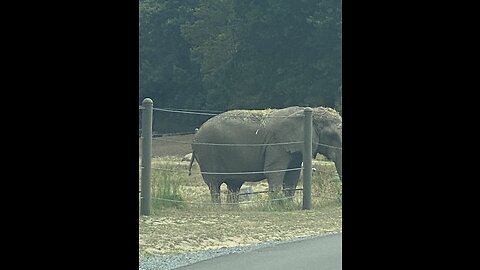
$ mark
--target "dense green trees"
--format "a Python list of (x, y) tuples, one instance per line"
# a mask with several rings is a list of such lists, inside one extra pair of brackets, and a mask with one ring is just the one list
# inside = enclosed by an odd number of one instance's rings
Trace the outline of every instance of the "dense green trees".
[(140, 100), (148, 96), (154, 99), (156, 107), (165, 107), (222, 110), (237, 108), (252, 108), (283, 107), (292, 105), (331, 106), (341, 110), (342, 60), (342, 37), (341, 0), (140, 0), (139, 4), (140, 50), (139, 54), (140, 80)]

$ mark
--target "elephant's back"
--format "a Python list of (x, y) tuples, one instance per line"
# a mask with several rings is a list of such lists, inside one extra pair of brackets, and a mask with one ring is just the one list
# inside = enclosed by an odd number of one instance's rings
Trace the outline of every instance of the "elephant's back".
[(262, 128), (262, 123), (239, 121), (235, 119), (225, 118), (223, 119), (218, 119), (214, 121), (209, 121), (203, 124), (194, 136), (193, 142), (200, 143), (227, 144), (244, 143), (242, 144), (262, 143), (264, 140)]
[(211, 136), (219, 136), (225, 140), (228, 140), (227, 137), (234, 141), (242, 138), (236, 138), (239, 132), (241, 136), (245, 132), (258, 129), (259, 127), (265, 126), (267, 117), (272, 114), (275, 110), (271, 109), (265, 110), (236, 110), (228, 111), (211, 118), (203, 124), (197, 132), (195, 138), (201, 142), (206, 142), (205, 140), (215, 139)]
[(271, 127), (281, 121), (283, 117), (288, 117), (303, 111), (303, 108), (297, 106), (280, 109), (250, 110), (236, 110), (228, 111), (211, 118), (204, 123), (202, 125), (196, 133), (193, 140), (194, 143), (229, 143), (233, 144), (238, 143), (243, 144), (264, 143), (269, 140), (267, 138), (272, 132)]

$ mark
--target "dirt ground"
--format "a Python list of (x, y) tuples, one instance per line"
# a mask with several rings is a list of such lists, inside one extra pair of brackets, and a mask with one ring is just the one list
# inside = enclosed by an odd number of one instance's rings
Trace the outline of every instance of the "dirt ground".
[(322, 210), (278, 212), (244, 211), (212, 210), (203, 211), (191, 210), (176, 210), (172, 209), (164, 210), (161, 215), (140, 218), (139, 242), (141, 255), (147, 255), (170, 254), (235, 246), (241, 246), (275, 240), (286, 240), (298, 237), (319, 235), (336, 232), (341, 232), (342, 222), (341, 206), (326, 206)]
[[(153, 139), (152, 182), (152, 193), (167, 180), (174, 184), (178, 187), (178, 192), (185, 204), (179, 208), (172, 208), (163, 206), (154, 208), (151, 216), (139, 216), (139, 255), (148, 255), (171, 254), (186, 252), (247, 245), (276, 240), (287, 240), (298, 237), (319, 235), (342, 231), (342, 211), (341, 202), (338, 198), (341, 185), (330, 176), (335, 171), (333, 163), (317, 161), (313, 164), (317, 169), (313, 176), (312, 197), (313, 210), (301, 210), (302, 193), (298, 191), (295, 199), (296, 209), (270, 211), (257, 206), (256, 202), (268, 199), (268, 194), (259, 194), (252, 200), (254, 204), (245, 204), (236, 208), (224, 205), (219, 207), (210, 205), (210, 196), (208, 188), (202, 179), (197, 164), (193, 168), (193, 175), (189, 177), (187, 172), (188, 162), (181, 162), (182, 157), (190, 151), (190, 145), (176, 141), (191, 141), (191, 135)], [(267, 190), (268, 186), (265, 180), (261, 182), (244, 184), (254, 192)], [(226, 193), (226, 188), (222, 185), (222, 190)]]
[[(183, 156), (188, 153), (192, 152), (190, 143), (192, 140), (194, 135), (192, 133), (191, 135), (173, 136), (160, 137), (156, 137), (152, 139), (152, 157), (171, 156)], [(140, 157), (142, 152), (141, 145), (141, 140), (139, 137), (139, 155)], [(178, 143), (183, 142), (185, 143)]]

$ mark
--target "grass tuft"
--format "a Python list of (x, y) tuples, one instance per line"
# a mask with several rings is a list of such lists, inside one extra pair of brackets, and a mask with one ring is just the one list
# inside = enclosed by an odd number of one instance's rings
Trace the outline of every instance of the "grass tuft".
[(185, 203), (180, 193), (179, 187), (179, 183), (173, 180), (172, 174), (165, 172), (158, 173), (152, 174), (152, 205), (154, 209), (163, 208), (168, 208), (172, 207), (177, 208), (185, 208)]

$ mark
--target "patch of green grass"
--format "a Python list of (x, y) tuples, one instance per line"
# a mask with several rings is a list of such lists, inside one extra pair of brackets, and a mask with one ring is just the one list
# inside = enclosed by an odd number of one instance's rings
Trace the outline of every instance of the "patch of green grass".
[(167, 208), (171, 207), (178, 208), (184, 208), (185, 204), (184, 200), (181, 195), (179, 189), (179, 183), (175, 181), (171, 174), (167, 172), (162, 172), (158, 173), (152, 173), (152, 204), (153, 208)]

